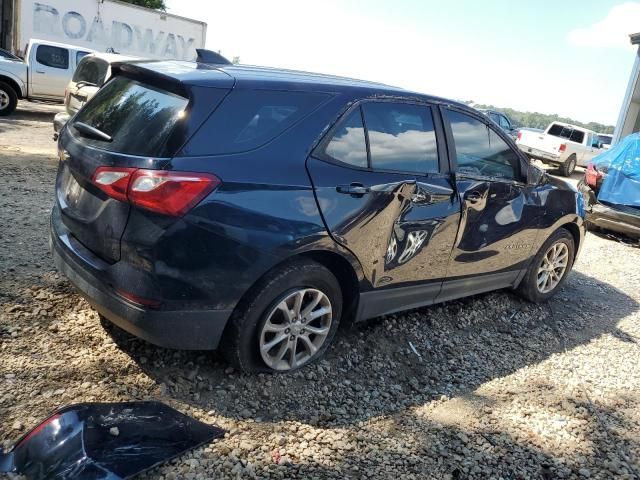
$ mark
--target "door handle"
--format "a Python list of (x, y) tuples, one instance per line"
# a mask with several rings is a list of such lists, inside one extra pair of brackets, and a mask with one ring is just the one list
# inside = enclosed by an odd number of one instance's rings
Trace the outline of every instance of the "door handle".
[(45, 74), (45, 72), (43, 71), (37, 71), (36, 69), (36, 73), (41, 74)]
[(464, 196), (465, 200), (467, 200), (473, 203), (480, 201), (482, 197), (480, 193), (476, 191), (470, 191), (472, 192), (467, 192)]
[(369, 188), (360, 183), (355, 183), (355, 182), (348, 185), (338, 185), (335, 190), (339, 193), (348, 194), (354, 196), (362, 196), (365, 194), (370, 192)]

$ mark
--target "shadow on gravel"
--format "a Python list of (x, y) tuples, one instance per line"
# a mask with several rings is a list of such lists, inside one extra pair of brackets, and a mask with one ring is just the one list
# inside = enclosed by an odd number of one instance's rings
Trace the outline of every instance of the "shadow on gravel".
[(228, 366), (213, 353), (176, 351), (158, 348), (137, 339), (109, 324), (113, 339), (168, 396), (224, 416), (257, 419), (261, 421), (293, 420), (317, 426), (346, 425), (381, 415), (391, 415), (439, 398), (470, 395), (482, 384), (544, 360), (554, 353), (566, 351), (605, 334), (636, 341), (617, 328), (618, 321), (639, 309), (637, 302), (622, 292), (597, 279), (573, 271), (570, 281), (549, 304), (535, 305), (524, 301), (510, 292), (498, 292), (386, 317), (341, 332), (323, 361), (288, 375), (244, 375), (229, 371)]

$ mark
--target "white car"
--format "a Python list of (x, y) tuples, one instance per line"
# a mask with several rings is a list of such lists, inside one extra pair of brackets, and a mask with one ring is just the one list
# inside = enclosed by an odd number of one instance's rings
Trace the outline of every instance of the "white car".
[(58, 134), (70, 117), (74, 115), (89, 99), (93, 97), (102, 86), (111, 76), (111, 64), (118, 62), (124, 62), (138, 60), (140, 58), (110, 53), (94, 53), (86, 56), (81, 60), (71, 80), (68, 84), (65, 90), (65, 98), (64, 100), (66, 111), (58, 113), (54, 119), (54, 140), (57, 140)]
[(25, 60), (22, 61), (0, 55), (0, 116), (9, 115), (16, 109), (18, 99), (56, 101), (62, 101), (64, 97), (64, 89), (71, 78), (76, 67), (83, 57), (92, 52), (91, 49), (41, 40), (31, 40), (26, 50)]
[(577, 165), (586, 167), (592, 158), (602, 152), (601, 145), (598, 134), (590, 130), (580, 127), (560, 122), (552, 122), (543, 133), (521, 130), (517, 135), (516, 143), (521, 150), (531, 158), (559, 168), (562, 175), (569, 177)]

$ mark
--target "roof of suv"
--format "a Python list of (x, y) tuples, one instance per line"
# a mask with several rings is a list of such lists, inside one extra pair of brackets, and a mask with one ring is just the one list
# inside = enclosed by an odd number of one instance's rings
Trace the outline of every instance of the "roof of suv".
[[(214, 65), (183, 61), (148, 61), (127, 62), (130, 68), (148, 70), (165, 77), (170, 77), (182, 83), (199, 86), (214, 87), (229, 87), (234, 85), (238, 86), (270, 88), (290, 88), (304, 90), (310, 90), (325, 87), (330, 89), (357, 88), (374, 89), (387, 94), (421, 95), (404, 89), (379, 83), (323, 74), (265, 67), (240, 65)], [(127, 71), (127, 65), (121, 65), (122, 70)]]

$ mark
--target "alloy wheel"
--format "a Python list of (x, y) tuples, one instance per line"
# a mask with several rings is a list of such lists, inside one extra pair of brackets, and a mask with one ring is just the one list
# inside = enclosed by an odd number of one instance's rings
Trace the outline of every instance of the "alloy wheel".
[(0, 90), (0, 110), (4, 110), (5, 109), (9, 106), (10, 100), (8, 93), (3, 90)]
[(567, 246), (564, 242), (559, 242), (552, 245), (547, 251), (543, 257), (537, 273), (537, 280), (536, 284), (539, 292), (544, 293), (549, 293), (555, 289), (565, 274), (567, 269), (569, 258), (569, 250)]
[(275, 370), (284, 371), (295, 369), (309, 362), (321, 348), (325, 342), (331, 329), (333, 319), (331, 302), (327, 296), (320, 290), (309, 288), (302, 288), (286, 294), (267, 315), (266, 320), (260, 333), (259, 344), (261, 357), (267, 366)]

